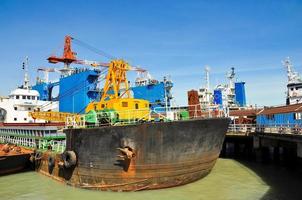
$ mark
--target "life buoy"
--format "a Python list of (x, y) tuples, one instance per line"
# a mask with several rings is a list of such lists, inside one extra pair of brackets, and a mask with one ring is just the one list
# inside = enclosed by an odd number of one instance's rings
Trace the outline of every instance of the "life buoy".
[(68, 168), (75, 166), (77, 161), (77, 157), (74, 151), (65, 151), (62, 155), (62, 157), (64, 164), (65, 167)]

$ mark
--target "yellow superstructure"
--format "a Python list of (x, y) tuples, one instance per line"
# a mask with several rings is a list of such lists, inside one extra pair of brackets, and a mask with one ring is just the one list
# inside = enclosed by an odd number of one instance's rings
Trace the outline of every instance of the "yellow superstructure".
[(118, 119), (121, 120), (132, 120), (137, 119), (144, 120), (148, 120), (150, 111), (149, 106), (149, 101), (144, 100), (140, 99), (128, 98), (122, 98), (120, 99), (113, 99), (105, 101), (98, 102), (92, 103), (89, 104), (86, 109), (86, 113), (87, 113), (93, 110), (98, 111), (114, 110), (118, 115)]

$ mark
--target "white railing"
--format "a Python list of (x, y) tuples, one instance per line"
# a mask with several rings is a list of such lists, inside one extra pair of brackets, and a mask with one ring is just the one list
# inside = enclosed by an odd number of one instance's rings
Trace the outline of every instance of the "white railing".
[(257, 128), (256, 132), (270, 133), (287, 134), (302, 134), (302, 124), (273, 124), (268, 126), (258, 125)]
[(49, 140), (51, 141), (43, 140), (39, 140), (36, 142), (35, 140), (34, 142), (30, 140), (30, 142), (27, 138), (17, 137), (13, 137), (0, 135), (0, 143), (10, 143), (15, 144), (19, 146), (23, 146), (26, 147), (39, 149), (43, 150), (47, 150), (49, 147), (50, 144), (52, 150), (56, 152), (64, 152), (64, 151), (66, 147), (66, 142), (65, 140), (61, 141)]
[(228, 129), (228, 133), (231, 134), (242, 134), (247, 133), (245, 134), (257, 132), (266, 133), (286, 134), (298, 134), (302, 135), (302, 124), (276, 124), (266, 125), (246, 124), (230, 124)]
[[(184, 109), (189, 112), (190, 116), (191, 119), (198, 118), (211, 118), (224, 117), (228, 117), (228, 111), (223, 109), (221, 109), (220, 110), (219, 105), (210, 105), (206, 106), (201, 104), (194, 104), (196, 105), (192, 105), (173, 107), (172, 109), (168, 109), (168, 111), (170, 110), (183, 111)], [(156, 111), (156, 108), (155, 109)]]
[(228, 129), (228, 133), (231, 134), (248, 134), (256, 131), (257, 128), (255, 124), (230, 124)]
[(57, 141), (53, 140), (49, 141), (45, 140), (39, 140), (37, 147), (39, 149), (45, 150), (49, 149), (49, 146), (51, 146), (51, 150), (56, 152), (60, 152), (61, 153), (65, 151), (66, 147), (66, 142), (65, 140), (61, 141)]
[(18, 138), (14, 137), (6, 136), (1, 135), (0, 138), (0, 142), (3, 143), (10, 143), (15, 144), (19, 146), (23, 146), (32, 148), (36, 148), (36, 143), (31, 141), (29, 141), (25, 138)]

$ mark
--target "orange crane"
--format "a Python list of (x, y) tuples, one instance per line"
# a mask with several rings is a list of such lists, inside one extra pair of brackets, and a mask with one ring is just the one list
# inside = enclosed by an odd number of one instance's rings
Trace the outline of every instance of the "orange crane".
[[(64, 47), (63, 55), (62, 57), (58, 57), (54, 55), (51, 56), (46, 59), (51, 63), (55, 64), (63, 61), (65, 68), (69, 68), (71, 63), (77, 64), (90, 66), (95, 67), (109, 67), (110, 65), (110, 63), (106, 63), (94, 61), (84, 60), (77, 59), (76, 54), (77, 56), (77, 53), (72, 51), (72, 41), (74, 38), (68, 35), (65, 36)], [(143, 69), (138, 67), (131, 67), (131, 70), (142, 72), (146, 72), (147, 71)]]
[(78, 60), (76, 58), (76, 54), (74, 51), (73, 53), (71, 47), (71, 43), (72, 37), (68, 35), (66, 37), (65, 35), (65, 40), (63, 56), (61, 57), (54, 56), (50, 56), (47, 60), (51, 63), (53, 63), (55, 64), (59, 62), (62, 62), (68, 66), (72, 63)]
[[(60, 57), (53, 55), (47, 58), (50, 64), (51, 63), (55, 64), (60, 62), (64, 63), (64, 69), (68, 70), (70, 67), (70, 63), (85, 65), (96, 67), (98, 66), (109, 67), (109, 64), (105, 63), (100, 63), (95, 61), (81, 60), (77, 59), (76, 54), (77, 56), (77, 53), (72, 51), (72, 42), (73, 38), (71, 36), (67, 35), (66, 37), (65, 35), (64, 48), (64, 49), (62, 57)], [(63, 71), (62, 69), (61, 71)]]

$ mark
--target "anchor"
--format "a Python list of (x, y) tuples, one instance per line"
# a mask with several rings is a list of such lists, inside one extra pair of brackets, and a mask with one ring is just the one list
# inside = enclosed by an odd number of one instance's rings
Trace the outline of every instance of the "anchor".
[(114, 164), (117, 165), (123, 167), (124, 171), (126, 171), (127, 172), (130, 165), (131, 159), (133, 159), (135, 157), (135, 153), (134, 153), (132, 148), (127, 146), (128, 147), (121, 148), (117, 148), (117, 150), (119, 150), (121, 154), (117, 155), (118, 158), (121, 158)]

